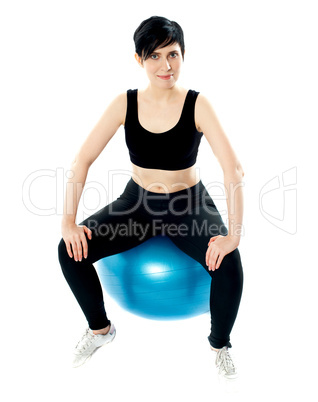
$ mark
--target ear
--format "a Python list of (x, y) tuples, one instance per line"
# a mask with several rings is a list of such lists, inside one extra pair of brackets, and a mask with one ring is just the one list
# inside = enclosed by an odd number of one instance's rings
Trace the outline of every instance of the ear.
[(140, 66), (143, 67), (143, 62), (140, 56), (136, 53), (135, 54), (135, 58)]

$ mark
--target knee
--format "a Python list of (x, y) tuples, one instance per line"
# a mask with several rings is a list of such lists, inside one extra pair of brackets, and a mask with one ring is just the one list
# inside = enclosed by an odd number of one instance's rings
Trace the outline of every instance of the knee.
[(235, 248), (234, 250), (224, 256), (224, 261), (225, 259), (227, 260), (232, 264), (239, 265), (241, 262), (240, 254), (238, 248)]
[(225, 255), (221, 264), (226, 271), (228, 275), (230, 275), (233, 277), (238, 278), (241, 282), (243, 279), (243, 271), (240, 254), (238, 248), (237, 248), (230, 252), (229, 254)]

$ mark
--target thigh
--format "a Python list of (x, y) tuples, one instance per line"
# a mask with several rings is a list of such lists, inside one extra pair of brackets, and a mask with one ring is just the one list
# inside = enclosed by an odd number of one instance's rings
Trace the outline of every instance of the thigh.
[(210, 238), (214, 236), (221, 235), (226, 236), (228, 232), (222, 218), (212, 200), (209, 200), (203, 204), (202, 203), (188, 213), (177, 220), (179, 231), (176, 231), (177, 235), (172, 235), (168, 230), (167, 234), (177, 247), (194, 259), (199, 262), (212, 278), (210, 298), (210, 304), (211, 312), (213, 304), (213, 318), (226, 316), (232, 318), (228, 320), (231, 324), (235, 318), (241, 297), (243, 285), (243, 272), (240, 254), (238, 248), (225, 255), (218, 269), (214, 271), (209, 271), (206, 261), (206, 254)]
[[(228, 232), (223, 220), (213, 201), (211, 200), (197, 206), (187, 213), (183, 215), (174, 222), (176, 226), (175, 233), (167, 233), (167, 234), (177, 247), (199, 262), (207, 269), (205, 261), (206, 254), (208, 247), (208, 243), (211, 237), (219, 235), (227, 236)], [(211, 274), (212, 271), (207, 271)]]
[(88, 247), (88, 253), (87, 262), (92, 263), (102, 258), (125, 251), (138, 245), (152, 237), (152, 233), (150, 229), (150, 224), (142, 213), (140, 207), (127, 198), (120, 197), (81, 222), (79, 225), (86, 225), (92, 232), (92, 238), (90, 239), (86, 236)]

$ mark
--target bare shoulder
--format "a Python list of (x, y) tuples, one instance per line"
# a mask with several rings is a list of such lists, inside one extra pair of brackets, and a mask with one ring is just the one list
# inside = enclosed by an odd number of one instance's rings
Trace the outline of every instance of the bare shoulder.
[(125, 123), (127, 104), (127, 91), (119, 93), (117, 96), (116, 95), (110, 104), (109, 107), (114, 115), (119, 120), (120, 124), (124, 125)]
[(77, 154), (76, 159), (80, 159), (89, 166), (93, 163), (117, 131), (120, 126), (124, 124), (126, 113), (126, 106), (127, 102), (126, 97), (126, 92), (116, 95), (108, 105), (102, 115), (85, 140)]
[(210, 104), (210, 101), (206, 95), (201, 92), (198, 93), (198, 94), (196, 103), (201, 106), (207, 105)]
[(211, 102), (208, 97), (200, 92), (197, 97), (196, 101), (195, 110), (195, 118), (196, 124), (198, 131), (202, 132), (204, 127), (209, 123), (206, 122), (208, 118), (212, 118), (216, 119), (216, 116), (212, 106)]
[(196, 106), (195, 115), (196, 124), (204, 134), (211, 147), (214, 154), (218, 160), (224, 172), (232, 174), (234, 172), (241, 171), (244, 176), (244, 173), (242, 167), (226, 133), (225, 132), (217, 116), (209, 99), (200, 93), (197, 98), (197, 102)]

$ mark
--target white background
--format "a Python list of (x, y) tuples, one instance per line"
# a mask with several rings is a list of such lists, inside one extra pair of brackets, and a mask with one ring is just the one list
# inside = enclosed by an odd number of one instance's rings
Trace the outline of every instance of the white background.
[[(3, 370), (1, 391), (7, 401), (29, 398), (35, 401), (133, 400), (144, 401), (189, 401), (236, 400), (277, 400), (294, 396), (309, 401), (317, 400), (315, 381), (316, 368), (317, 262), (315, 258), (317, 214), (316, 166), (317, 106), (317, 18), (314, 1), (251, 0), (195, 1), (119, 1), (13, 1), (1, 3), (0, 16), (1, 60), (1, 286), (1, 365)], [(232, 352), (242, 376), (231, 390), (217, 381), (212, 354), (206, 338), (209, 333), (209, 315), (177, 322), (158, 322), (139, 318), (122, 310), (105, 294), (107, 313), (116, 325), (117, 335), (113, 343), (100, 350), (89, 363), (78, 369), (71, 369), (71, 352), (87, 324), (61, 272), (57, 257), (65, 176), (74, 155), (111, 100), (120, 92), (147, 86), (147, 78), (134, 59), (133, 34), (140, 22), (152, 15), (161, 15), (178, 22), (184, 30), (186, 53), (180, 85), (202, 92), (209, 98), (227, 135), (244, 168), (244, 234), (239, 245), (244, 271), (244, 290), (238, 317), (231, 334)], [(119, 196), (128, 179), (131, 166), (121, 127), (91, 168), (87, 180), (87, 189), (79, 205), (78, 222)], [(204, 137), (200, 147), (197, 164), (203, 184), (222, 183), (222, 171)], [(226, 204), (219, 187), (209, 191), (226, 220)], [(112, 172), (122, 172), (112, 189), (109, 185)]]

